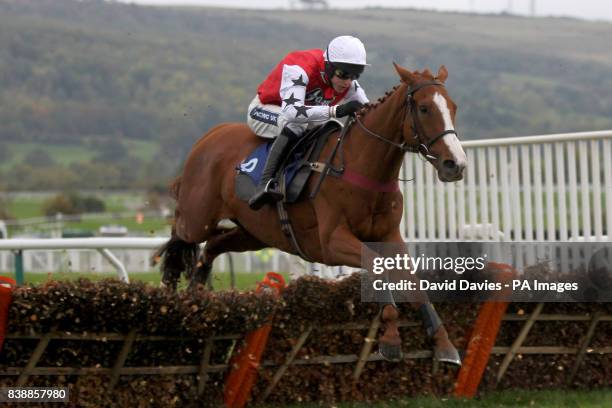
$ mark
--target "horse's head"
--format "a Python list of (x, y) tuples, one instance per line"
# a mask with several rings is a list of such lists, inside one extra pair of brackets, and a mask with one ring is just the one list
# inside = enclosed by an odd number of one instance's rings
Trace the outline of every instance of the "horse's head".
[(448, 94), (444, 85), (448, 75), (446, 68), (442, 66), (435, 77), (427, 70), (421, 73), (417, 72), (411, 72), (401, 66), (394, 64), (402, 82), (407, 85), (406, 98), (408, 114), (404, 121), (403, 132), (404, 142), (423, 155), (437, 170), (439, 179), (446, 182), (457, 181), (463, 179), (463, 171), (466, 165), (466, 155), (458, 139), (454, 126), (457, 107)]

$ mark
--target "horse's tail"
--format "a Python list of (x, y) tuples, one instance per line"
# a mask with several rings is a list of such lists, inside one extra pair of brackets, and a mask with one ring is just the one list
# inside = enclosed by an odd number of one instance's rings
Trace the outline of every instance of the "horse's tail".
[(190, 280), (193, 273), (199, 252), (199, 246), (195, 243), (189, 243), (177, 237), (173, 234), (169, 241), (160, 247), (155, 253), (152, 258), (152, 264), (155, 265), (161, 261), (162, 282), (162, 286), (167, 286), (175, 290), (181, 273), (185, 273), (186, 277)]
[[(173, 225), (171, 237), (168, 241), (155, 251), (151, 259), (152, 267), (161, 262), (162, 282), (162, 286), (166, 286), (175, 290), (181, 274), (184, 273), (190, 279), (197, 260), (199, 249), (197, 243), (189, 243), (177, 237), (174, 230), (175, 218), (172, 222)], [(178, 201), (179, 194), (182, 180), (182, 176), (178, 176), (172, 182), (169, 187), (171, 197)]]

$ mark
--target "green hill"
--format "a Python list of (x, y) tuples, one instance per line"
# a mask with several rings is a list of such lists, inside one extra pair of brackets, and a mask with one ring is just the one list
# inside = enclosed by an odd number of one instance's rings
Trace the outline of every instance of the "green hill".
[[(199, 136), (219, 121), (244, 121), (246, 108), (260, 81), (284, 54), (294, 49), (321, 47), (337, 34), (357, 34), (366, 44), (371, 65), (361, 81), (372, 100), (398, 82), (390, 62), (396, 61), (414, 70), (445, 64), (450, 72), (448, 87), (459, 107), (458, 127), (464, 139), (612, 128), (612, 53), (607, 51), (612, 35), (612, 24), (565, 19), (533, 19), (502, 15), (489, 16), (382, 9), (344, 11), (248, 11), (185, 7), (148, 7), (99, 1), (50, 0), (0, 0), (0, 163), (0, 178), (9, 189), (77, 187), (119, 187), (144, 186), (164, 182), (177, 171), (186, 152)], [(28, 155), (33, 145), (47, 150), (52, 160), (35, 161), (39, 155)]]

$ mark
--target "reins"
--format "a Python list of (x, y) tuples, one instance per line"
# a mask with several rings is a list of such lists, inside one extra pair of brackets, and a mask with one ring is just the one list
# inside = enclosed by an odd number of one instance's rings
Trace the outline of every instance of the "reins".
[[(405, 141), (398, 143), (367, 128), (358, 115), (350, 116), (337, 138), (336, 143), (329, 157), (323, 162), (316, 162), (310, 163), (311, 169), (321, 174), (310, 195), (311, 200), (315, 197), (319, 190), (325, 177), (331, 175), (342, 179), (350, 183), (369, 190), (379, 192), (393, 192), (398, 190), (397, 180), (386, 183), (381, 183), (370, 179), (346, 168), (344, 164), (344, 153), (342, 146), (347, 134), (355, 121), (365, 134), (375, 138), (400, 150), (404, 153), (408, 151), (421, 154), (427, 161), (434, 163), (438, 158), (430, 153), (430, 149), (435, 143), (448, 134), (458, 134), (453, 130), (446, 130), (429, 140), (424, 140), (423, 135), (425, 134), (419, 119), (414, 95), (418, 90), (430, 86), (436, 86), (445, 87), (442, 82), (435, 80), (421, 82), (408, 89), (406, 98), (402, 108), (402, 121), (401, 128), (403, 129), (406, 118), (410, 115), (412, 132), (417, 144), (409, 144)], [(339, 167), (334, 167), (332, 163), (337, 154), (339, 155)]]
[[(420, 154), (429, 161), (434, 161), (438, 159), (430, 153), (430, 148), (439, 140), (448, 134), (457, 134), (455, 130), (446, 130), (429, 140), (424, 140), (421, 135), (425, 133), (422, 129), (422, 126), (418, 117), (416, 103), (414, 99), (414, 94), (421, 89), (430, 86), (437, 86), (444, 87), (443, 83), (436, 80), (422, 82), (415, 85), (407, 91), (406, 106), (408, 111), (411, 115), (412, 122), (411, 125), (414, 137), (418, 144), (412, 145), (406, 142), (398, 143), (391, 140), (368, 129), (361, 120), (359, 116), (355, 116), (355, 121), (365, 133), (378, 139), (394, 147), (399, 149), (404, 153), (408, 151)], [(405, 113), (402, 117), (402, 128), (407, 116)]]
[(413, 151), (414, 146), (409, 145), (405, 142), (401, 143), (397, 143), (369, 130), (363, 123), (357, 115), (355, 120), (362, 130), (368, 134), (384, 142), (402, 150), (402, 152)]

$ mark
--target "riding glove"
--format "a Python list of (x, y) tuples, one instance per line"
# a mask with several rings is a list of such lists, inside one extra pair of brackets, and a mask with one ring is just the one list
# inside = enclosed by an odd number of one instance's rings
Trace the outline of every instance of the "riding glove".
[(364, 106), (360, 101), (353, 100), (336, 107), (334, 111), (334, 117), (339, 118), (347, 116), (355, 113), (360, 110)]

